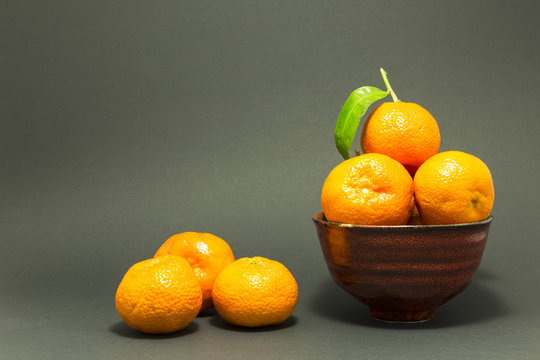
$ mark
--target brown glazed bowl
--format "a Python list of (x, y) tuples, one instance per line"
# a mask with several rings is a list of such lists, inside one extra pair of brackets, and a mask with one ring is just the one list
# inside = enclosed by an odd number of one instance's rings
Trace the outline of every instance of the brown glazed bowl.
[(321, 212), (312, 217), (316, 226), (322, 250), (329, 270), (336, 283), (357, 298), (369, 306), (373, 318), (388, 321), (411, 322), (428, 320), (435, 316), (438, 307), (465, 289), (471, 281), (480, 264), (484, 250), (492, 217), (480, 222), (473, 223), (445, 225), (362, 226), (329, 222), (324, 219)]

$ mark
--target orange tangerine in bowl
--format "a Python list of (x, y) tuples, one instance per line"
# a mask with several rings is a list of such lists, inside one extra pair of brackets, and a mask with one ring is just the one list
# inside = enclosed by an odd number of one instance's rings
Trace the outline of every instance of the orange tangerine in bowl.
[(459, 151), (446, 151), (433, 156), (420, 166), (414, 177), (415, 202), (420, 215), (425, 224), (449, 224), (468, 223), (481, 221), (487, 218), (491, 211), (494, 203), (494, 187), (492, 178), (489, 168), (478, 157)]
[(397, 225), (406, 224), (411, 215), (414, 203), (413, 196), (413, 181), (407, 170), (397, 161), (385, 155), (375, 153), (371, 153), (354, 157), (343, 162), (336, 166), (327, 177), (322, 188), (321, 201), (323, 212), (327, 220), (333, 222), (363, 225)]

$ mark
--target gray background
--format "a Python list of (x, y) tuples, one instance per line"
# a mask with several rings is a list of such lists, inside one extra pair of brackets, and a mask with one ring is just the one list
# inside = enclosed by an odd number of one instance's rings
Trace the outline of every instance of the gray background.
[[(2, 1), (0, 7), (0, 175), (0, 359), (212, 358), (370, 358), (423, 359), (431, 358), (532, 359), (540, 357), (539, 266), (538, 186), (540, 149), (538, 112), (540, 48), (539, 1), (371, 1), (367, 2), (279, 1), (130, 1)], [(479, 156), (492, 170), (496, 191), (493, 224), (481, 267), (469, 289), (442, 307), (434, 321), (413, 325), (390, 325), (371, 320), (367, 308), (331, 282), (310, 216), (320, 211), (319, 194), (326, 175), (341, 159), (333, 143), (333, 129), (339, 110), (351, 90), (363, 85), (383, 86), (378, 67), (384, 66), (399, 97), (425, 106), (437, 118), (442, 136), (441, 150), (457, 149)], [(301, 297), (293, 317), (280, 327), (251, 331), (230, 327), (214, 314), (198, 318), (184, 332), (152, 338), (133, 331), (122, 323), (114, 308), (114, 294), (122, 275), (134, 263), (150, 257), (169, 235), (185, 231), (211, 232), (228, 241), (237, 257), (260, 255), (283, 262), (296, 277)]]

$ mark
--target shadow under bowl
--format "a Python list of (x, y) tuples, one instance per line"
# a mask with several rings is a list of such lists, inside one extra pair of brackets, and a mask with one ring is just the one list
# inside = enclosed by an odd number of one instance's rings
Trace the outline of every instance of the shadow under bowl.
[(492, 216), (481, 222), (445, 225), (416, 225), (382, 226), (356, 225), (329, 222), (324, 219), (321, 212), (312, 217), (316, 226), (322, 251), (329, 270), (336, 283), (368, 306), (374, 318), (387, 321), (406, 322), (415, 322), (429, 320), (435, 316), (437, 308), (464, 290), (469, 285), (480, 264), (485, 247)]

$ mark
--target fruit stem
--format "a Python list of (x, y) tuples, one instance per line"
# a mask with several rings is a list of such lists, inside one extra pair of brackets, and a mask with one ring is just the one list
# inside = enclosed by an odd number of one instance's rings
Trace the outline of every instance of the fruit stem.
[(386, 71), (382, 68), (380, 68), (380, 71), (383, 78), (383, 80), (387, 88), (387, 90), (390, 94), (391, 95), (394, 102), (398, 102), (400, 101), (397, 96), (396, 94), (391, 87), (390, 83), (388, 79)]
[(251, 264), (257, 264), (258, 263), (257, 259), (253, 258), (251, 258), (249, 262)]

